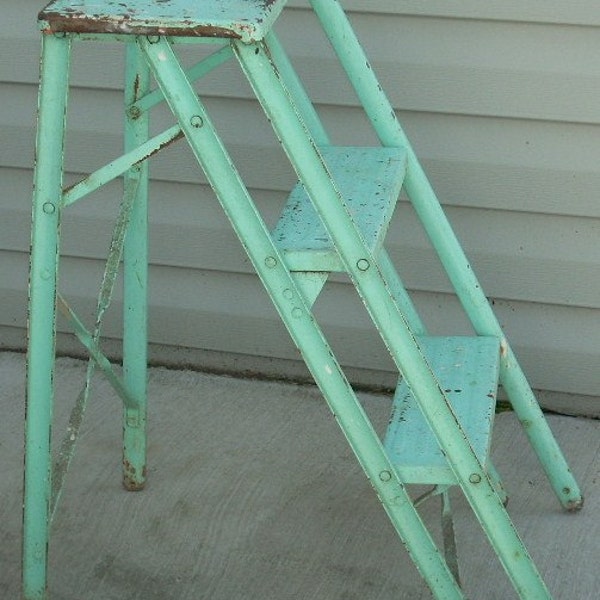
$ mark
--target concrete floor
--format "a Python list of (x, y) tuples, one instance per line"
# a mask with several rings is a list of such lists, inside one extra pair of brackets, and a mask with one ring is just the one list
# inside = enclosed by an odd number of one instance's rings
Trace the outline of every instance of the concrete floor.
[[(150, 371), (149, 484), (143, 493), (126, 493), (120, 485), (120, 406), (110, 387), (98, 376), (54, 527), (50, 563), (51, 600), (232, 600), (236, 599), (415, 600), (431, 597), (396, 536), (317, 390), (312, 387), (225, 377), (157, 368)], [(562, 513), (512, 414), (500, 414), (496, 420), (494, 458), (511, 496), (509, 511), (556, 600), (596, 600), (600, 595), (600, 421), (550, 416), (549, 420), (586, 494), (586, 507), (578, 514)], [(0, 599), (19, 599), (24, 356), (0, 352), (0, 399), (3, 417), (0, 423)], [(516, 596), (464, 500), (456, 493), (454, 505), (461, 568), (468, 598), (481, 600), (507, 600)], [(78, 394), (85, 367), (80, 361), (61, 359), (58, 364), (55, 438), (62, 437), (73, 399)], [(386, 423), (389, 401), (381, 397), (363, 395), (364, 404), (378, 429)], [(424, 506), (424, 518), (438, 537), (438, 506), (435, 500)]]

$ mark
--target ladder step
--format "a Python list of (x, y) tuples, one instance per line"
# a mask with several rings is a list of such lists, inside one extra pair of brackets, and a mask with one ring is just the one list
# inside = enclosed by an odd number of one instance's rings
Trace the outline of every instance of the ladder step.
[[(351, 214), (371, 252), (375, 254), (381, 247), (401, 189), (406, 170), (406, 149), (400, 148), (321, 147), (320, 151)], [(302, 183), (298, 183), (290, 195), (272, 235), (273, 239), (285, 256), (286, 263), (292, 271), (340, 272), (345, 270), (335, 248)]]
[[(423, 353), (451, 404), (456, 416), (480, 461), (486, 467), (490, 448), (491, 432), (495, 410), (498, 380), (500, 351), (499, 340), (494, 337), (436, 337), (422, 336), (417, 339)], [(384, 441), (384, 446), (402, 481), (406, 483), (431, 484), (455, 484), (457, 481), (424, 417), (416, 400), (406, 383), (400, 380), (394, 399), (391, 419)]]
[(97, 0), (90, 2), (67, 0), (53, 0), (39, 15), (40, 22), (55, 32), (96, 33), (124, 33), (132, 35), (159, 35), (222, 38), (239, 38), (246, 42), (262, 39), (271, 28), (287, 0), (247, 0), (243, 1), (221, 0), (202, 1), (178, 0), (132, 0), (117, 2), (113, 0)]

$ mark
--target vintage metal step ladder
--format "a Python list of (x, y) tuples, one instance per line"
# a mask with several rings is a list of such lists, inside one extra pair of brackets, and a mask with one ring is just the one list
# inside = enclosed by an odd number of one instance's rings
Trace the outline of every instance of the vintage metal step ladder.
[[(446, 561), (432, 540), (407, 492), (405, 483), (431, 483), (445, 498), (448, 485), (461, 487), (520, 597), (535, 600), (551, 597), (504, 509), (501, 484), (488, 459), (498, 381), (502, 384), (562, 505), (571, 511), (582, 506), (581, 494), (510, 347), (378, 81), (338, 0), (309, 0), (380, 140), (380, 147), (334, 147), (272, 28), (286, 1), (277, 0), (54, 0), (40, 15), (43, 38), (31, 257), (24, 530), (24, 598), (46, 598), (47, 548), (51, 518), (73, 448), (70, 436), (62, 446), (53, 478), (49, 434), (52, 412), (56, 306), (65, 314), (91, 355), (86, 384), (72, 415), (71, 429), (76, 432), (86, 402), (91, 372), (100, 367), (124, 401), (124, 483), (128, 489), (142, 489), (145, 480), (146, 368), (146, 242), (147, 158), (174, 141), (185, 136), (285, 324), (391, 520), (436, 599), (462, 598), (450, 534)], [(268, 230), (191, 83), (234, 56), (253, 89), (300, 180), (272, 233)], [(63, 150), (71, 45), (88, 39), (125, 42), (127, 56), (125, 153), (68, 189), (63, 189)], [(310, 310), (331, 272), (347, 272), (401, 373), (389, 430), (383, 443), (377, 436)], [(56, 289), (59, 255), (59, 227), (61, 210), (120, 175), (125, 189), (98, 302), (98, 316), (94, 327), (87, 329)], [(386, 231), (402, 186), (407, 193), (449, 277), (477, 335), (473, 337), (429, 337), (383, 246)], [(99, 347), (100, 330), (121, 259), (124, 265), (124, 374), (121, 380)], [(185, 71), (174, 49), (182, 42), (218, 44), (216, 52)], [(148, 110), (165, 99), (178, 123), (154, 138), (148, 135)]]

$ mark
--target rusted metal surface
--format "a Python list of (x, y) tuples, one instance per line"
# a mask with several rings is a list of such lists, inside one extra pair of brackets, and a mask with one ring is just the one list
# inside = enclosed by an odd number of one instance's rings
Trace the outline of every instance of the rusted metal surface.
[(145, 488), (146, 472), (146, 467), (143, 471), (140, 484), (140, 478), (137, 473), (135, 468), (128, 460), (124, 459), (123, 462), (123, 486), (128, 491), (141, 491)]
[(38, 16), (43, 30), (48, 33), (60, 32), (86, 34), (101, 33), (113, 34), (156, 35), (240, 39), (248, 42), (262, 39), (281, 11), (287, 0), (214, 0), (208, 1), (186, 0), (53, 0)]

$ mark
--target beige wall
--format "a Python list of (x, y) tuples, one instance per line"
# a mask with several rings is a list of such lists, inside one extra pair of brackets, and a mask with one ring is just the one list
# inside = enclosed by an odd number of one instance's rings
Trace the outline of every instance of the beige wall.
[[(345, 2), (368, 52), (450, 216), (480, 278), (533, 383), (549, 406), (600, 414), (600, 250), (600, 160), (600, 71), (600, 8), (591, 1), (568, 5), (554, 0), (524, 3), (503, 1), (449, 3), (441, 1), (356, 0)], [(296, 354), (186, 146), (178, 145), (156, 159), (152, 166), (151, 338), (155, 360), (192, 362), (199, 366), (298, 374)], [(34, 16), (44, 3), (30, 0), (4, 0), (0, 28), (0, 282), (0, 343), (5, 347), (22, 346), (24, 337), (31, 184), (39, 41)], [(233, 62), (201, 84), (202, 93), (240, 169), (270, 224), (294, 178)], [(121, 65), (120, 46), (76, 45), (67, 152), (68, 180), (98, 167), (120, 150)], [(316, 102), (335, 142), (361, 144), (373, 138), (304, 1), (291, 1), (277, 28)], [(110, 233), (110, 219), (118, 202), (119, 185), (113, 185), (70, 209), (64, 220), (62, 289), (85, 314), (90, 314)], [(464, 321), (410, 211), (403, 202), (393, 220), (388, 246), (433, 331), (439, 332), (466, 331)], [(358, 382), (391, 384), (391, 363), (368, 323), (350, 286), (336, 279), (316, 306), (332, 341)], [(118, 337), (118, 314), (108, 323), (107, 334)], [(157, 113), (156, 128), (170, 125), (169, 115)]]

